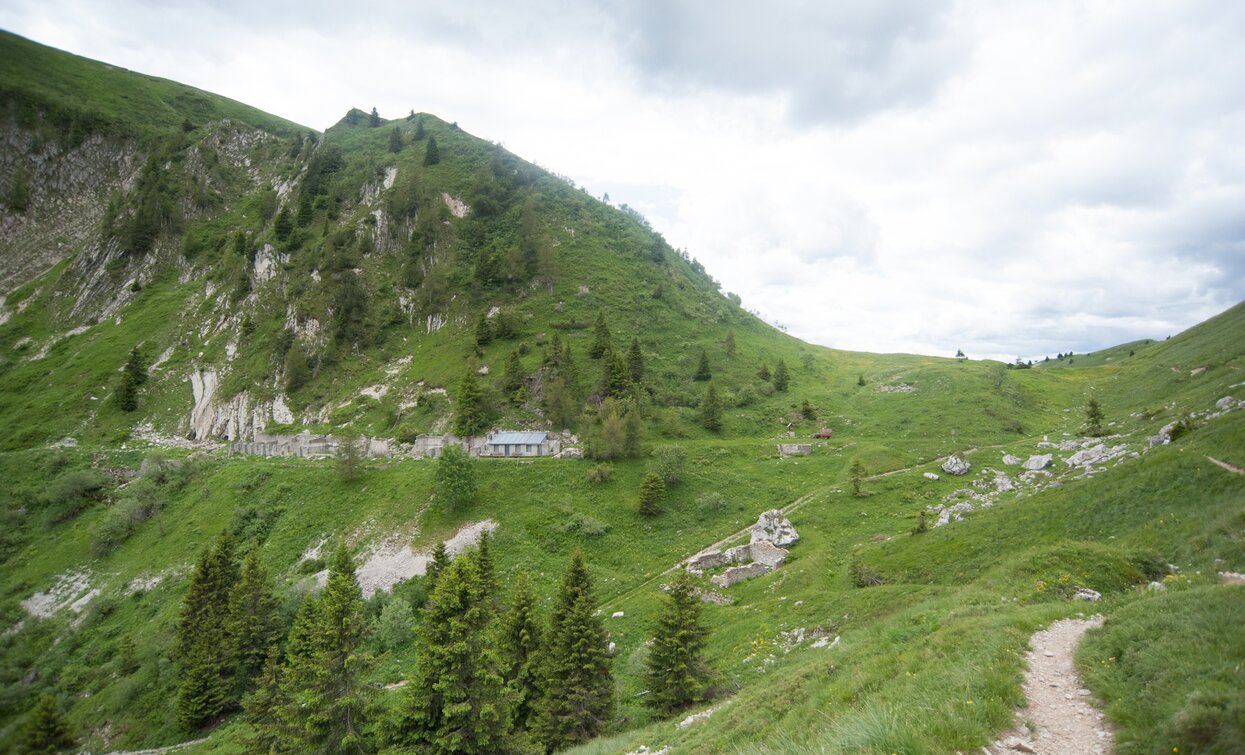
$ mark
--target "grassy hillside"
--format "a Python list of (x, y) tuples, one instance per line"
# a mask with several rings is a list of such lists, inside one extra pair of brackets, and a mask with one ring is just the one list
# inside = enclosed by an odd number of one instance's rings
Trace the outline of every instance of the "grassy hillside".
[[(1237, 622), (1243, 589), (1218, 585), (1216, 571), (1245, 572), (1245, 481), (1207, 458), (1245, 468), (1245, 410), (1215, 408), (1222, 396), (1245, 397), (1245, 303), (1177, 336), (1015, 370), (1000, 363), (835, 351), (805, 344), (761, 323), (636, 214), (606, 203), (429, 113), (387, 121), (356, 110), (318, 136), (211, 95), (3, 38), (9, 126), (28, 136), (53, 112), (144, 145), (133, 183), (103, 194), (99, 226), (59, 264), (10, 293), (0, 312), (0, 624), (0, 741), (10, 746), (40, 693), (54, 694), (84, 749), (157, 747), (182, 741), (171, 702), (180, 668), (171, 640), (195, 558), (225, 528), (256, 548), (274, 576), (287, 624), (324, 566), (314, 552), (341, 541), (361, 563), (382, 542), (424, 550), (468, 524), (492, 518), (503, 597), (516, 571), (529, 571), (544, 611), (574, 549), (582, 548), (591, 569), (611, 636), (619, 706), (607, 736), (579, 750), (605, 753), (671, 746), (674, 752), (958, 752), (983, 747), (1020, 717), (1022, 661), (1029, 634), (1052, 620), (1084, 612), (1108, 617), (1080, 655), (1091, 690), (1106, 701), (1124, 752), (1209, 752), (1234, 735), (1245, 695)], [(191, 377), (218, 375), (217, 403), (286, 401), (296, 419), (267, 428), (408, 438), (449, 429), (468, 370), (482, 382), (489, 426), (570, 428), (597, 437), (606, 360), (589, 356), (601, 316), (620, 354), (638, 340), (645, 376), (620, 402), (641, 417), (641, 453), (613, 459), (477, 460), (478, 495), (454, 511), (436, 497), (435, 462), (405, 458), (370, 460), (349, 480), (329, 460), (263, 459), (169, 445), (190, 432)], [(784, 508), (802, 536), (782, 569), (724, 591), (734, 602), (704, 605), (708, 659), (716, 674), (710, 719), (679, 728), (644, 706), (646, 648), (664, 585), (679, 560), (740, 532), (770, 508)], [(673, 446), (687, 457), (655, 518), (638, 514), (641, 478)], [(373, 640), (369, 682), (385, 687), (411, 678), (413, 646)], [(580, 379), (568, 416), (553, 419), (554, 338), (570, 351)], [(189, 752), (242, 752), (248, 726), (232, 715)], [(703, 352), (725, 407), (721, 431), (706, 430), (700, 416), (708, 381), (694, 380)], [(133, 349), (150, 368), (131, 411), (121, 405), (122, 369)], [(367, 602), (370, 622), (394, 599), (423, 605), (425, 582), (417, 577)], [(1125, 449), (1089, 472), (1064, 460), (1095, 442)], [(1026, 477), (1003, 457), (1053, 453), (1052, 468)], [(1105, 438), (1082, 436), (1089, 399), (1103, 406)], [(775, 445), (792, 437), (814, 444), (811, 456), (779, 458)], [(1188, 432), (1151, 450), (1148, 438), (1180, 418)], [(973, 464), (967, 477), (947, 476), (939, 465), (953, 453)], [(512, 353), (520, 361), (520, 391), (503, 384)], [(973, 504), (945, 526), (934, 526), (944, 507)], [(1070, 599), (1083, 586), (1103, 593), (1094, 606)], [(863, 496), (852, 495), (852, 464), (864, 466)], [(780, 359), (790, 374), (785, 392), (773, 380)], [(397, 694), (377, 692), (383, 709)]]

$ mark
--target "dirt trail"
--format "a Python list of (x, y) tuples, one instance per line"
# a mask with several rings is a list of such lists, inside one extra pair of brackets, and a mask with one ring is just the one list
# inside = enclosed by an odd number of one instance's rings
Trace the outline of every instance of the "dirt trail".
[(1245, 469), (1233, 465), (1217, 459), (1213, 457), (1207, 456), (1207, 459), (1218, 466), (1228, 471), (1236, 474), (1245, 475)]
[(1073, 653), (1086, 630), (1103, 625), (1103, 617), (1097, 616), (1087, 619), (1067, 619), (1055, 622), (1046, 629), (1035, 633), (1031, 641), (1032, 649), (1026, 658), (1028, 669), (1022, 686), (1029, 706), (1018, 713), (1023, 724), (1002, 737), (984, 752), (993, 755), (1013, 755), (1017, 752), (1038, 753), (1042, 755), (1087, 755), (1112, 752), (1113, 746), (1112, 734), (1103, 714), (1091, 705), (1091, 693), (1083, 687), (1073, 664)]

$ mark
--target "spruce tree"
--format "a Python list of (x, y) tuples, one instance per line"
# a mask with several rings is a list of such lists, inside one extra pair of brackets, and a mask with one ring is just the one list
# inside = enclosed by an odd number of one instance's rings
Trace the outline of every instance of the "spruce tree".
[(445, 446), (436, 464), (435, 475), (437, 498), (451, 511), (461, 508), (473, 499), (477, 490), (474, 463), (470, 456), (457, 445)]
[(648, 472), (643, 480), (640, 491), (639, 512), (645, 516), (654, 516), (660, 513), (662, 501), (666, 491), (666, 484), (660, 475), (654, 472)]
[(512, 707), (511, 724), (516, 733), (526, 732), (534, 724), (542, 693), (540, 673), (543, 648), (543, 634), (527, 572), (520, 572), (516, 578), (511, 606), (502, 620), (500, 636), (500, 653)]
[(612, 351), (607, 351), (602, 357), (602, 377), (599, 391), (604, 396), (621, 398), (627, 395), (631, 386), (626, 365), (624, 363), (621, 355)]
[(30, 712), (18, 736), (18, 752), (27, 753), (51, 754), (73, 749), (75, 745), (67, 723), (54, 697), (49, 694), (43, 694), (38, 700)]
[(512, 350), (507, 359), (503, 379), (503, 389), (509, 397), (513, 398), (524, 385), (524, 374), (521, 359), (517, 350)]
[(638, 407), (633, 404), (628, 410), (624, 418), (624, 428), (623, 455), (631, 458), (640, 457), (643, 426), (642, 421)]
[(596, 611), (591, 581), (581, 553), (577, 548), (562, 584), (551, 620), (544, 670), (545, 692), (537, 717), (537, 735), (548, 751), (558, 750), (592, 739), (603, 731), (612, 717), (614, 705), (614, 683), (607, 646), (607, 636), (600, 616)]
[(451, 560), (447, 547), (444, 542), (439, 541), (434, 547), (431, 561), (428, 565), (425, 574), (425, 594), (429, 596), (435, 591), (436, 584), (440, 576), (450, 564)]
[(704, 397), (701, 403), (701, 420), (704, 427), (712, 432), (720, 432), (722, 428), (722, 421), (723, 405), (715, 386), (711, 381), (708, 386)]
[(362, 751), (367, 750), (366, 718), (371, 689), (360, 681), (369, 661), (361, 649), (365, 628), (362, 597), (352, 561), (344, 546), (339, 545), (332, 558), (326, 587), (320, 598), (309, 598), (292, 629), (282, 688), (287, 703), (279, 714), (288, 739), (286, 749), (323, 752)]
[(379, 127), (381, 124), (381, 120), (377, 108), (373, 107), (370, 114), (369, 119), (369, 127)]
[(783, 360), (779, 358), (773, 377), (773, 383), (774, 387), (777, 392), (786, 392), (789, 384), (789, 377), (787, 368)]
[(864, 492), (862, 486), (867, 471), (858, 459), (853, 461), (852, 465), (849, 472), (854, 497), (864, 497)]
[(1104, 415), (1098, 401), (1094, 398), (1090, 398), (1086, 408), (1086, 417), (1085, 432), (1087, 436), (1094, 437), (1101, 437), (1104, 433), (1102, 425)]
[(646, 675), (649, 693), (644, 702), (662, 714), (669, 714), (702, 701), (709, 677), (702, 655), (708, 631), (700, 619), (700, 603), (689, 574), (680, 570), (667, 595), (660, 615), (653, 628), (654, 634), (646, 665)]
[(711, 372), (709, 362), (706, 351), (702, 349), (696, 372), (693, 379), (696, 381), (706, 381), (711, 379)]
[(485, 430), (488, 421), (486, 413), (486, 398), (478, 382), (475, 370), (469, 367), (460, 383), (454, 407), (454, 433), (463, 438), (479, 434)]
[(736, 353), (736, 344), (733, 332), (729, 330), (724, 340), (724, 347), (726, 355), (733, 357)]
[(391, 132), (389, 142), (389, 151), (392, 153), (399, 153), (403, 146), (403, 142), (400, 127), (395, 125)]
[(299, 204), (296, 219), (297, 226), (301, 228), (306, 228), (311, 223), (314, 218), (314, 209), (313, 202), (314, 198), (311, 193), (305, 187), (300, 192)]
[(643, 354), (637, 337), (633, 337), (628, 353), (628, 372), (631, 381), (638, 387), (643, 384), (645, 369)]
[(148, 378), (147, 366), (139, 349), (136, 345), (131, 351), (124, 367), (125, 372), (132, 378), (134, 384), (140, 386), (147, 382)]
[(184, 731), (192, 732), (224, 712), (236, 702), (232, 687), (232, 658), (228, 641), (228, 623), (231, 589), (239, 579), (232, 536), (226, 529), (201, 555), (184, 602), (175, 640), (177, 656), (181, 663), (175, 706), (178, 723)]
[(492, 538), (489, 530), (483, 530), (480, 535), (474, 555), (479, 573), (482, 589), (490, 602), (490, 606), (496, 607), (498, 586), (492, 549)]
[(485, 346), (493, 340), (493, 329), (486, 313), (481, 313), (476, 325), (474, 336), (475, 343), (477, 347)]
[(238, 690), (246, 690), (262, 671), (271, 646), (278, 641), (280, 630), (277, 613), (277, 603), (268, 574), (260, 561), (258, 549), (254, 547), (249, 550), (241, 570), (239, 580), (230, 597), (228, 634)]
[(275, 641), (268, 649), (262, 670), (256, 680), (256, 688), (243, 699), (244, 720), (252, 726), (253, 733), (243, 738), (243, 743), (250, 752), (277, 752), (282, 750), (282, 744), (293, 739), (283, 725), (280, 713), (290, 705), (282, 689), (283, 671), (280, 647)]
[(554, 428), (569, 429), (574, 424), (576, 409), (570, 391), (567, 387), (565, 379), (560, 374), (544, 392), (544, 405), (545, 415)]
[(599, 311), (598, 315), (594, 328), (594, 338), (593, 343), (589, 351), (589, 357), (593, 359), (599, 359), (608, 352), (613, 350), (610, 332), (607, 325), (603, 311)]
[(274, 233), (278, 242), (283, 242), (287, 240), (293, 231), (294, 227), (294, 222), (288, 206), (282, 207), (277, 216), (274, 225)]
[(439, 151), (434, 137), (430, 136), (428, 138), (424, 160), (424, 166), (431, 166), (440, 162)]
[(501, 663), (492, 641), (491, 622), (494, 614), (475, 558), (456, 558), (442, 576), (424, 609), (424, 617), (417, 632), (416, 667), (413, 680), (395, 721), (395, 743), (423, 753), (494, 753), (509, 750), (510, 711), (501, 674)]
[(422, 114), (416, 118), (415, 131), (413, 137), (416, 142), (424, 139), (426, 135), (426, 131), (424, 123), (424, 118)]
[(758, 371), (757, 376), (762, 380), (768, 382), (771, 380), (771, 374), (767, 364), (763, 363)]

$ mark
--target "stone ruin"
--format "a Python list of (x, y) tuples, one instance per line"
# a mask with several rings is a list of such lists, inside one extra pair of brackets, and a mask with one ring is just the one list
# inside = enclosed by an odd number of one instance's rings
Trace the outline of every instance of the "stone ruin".
[(780, 456), (784, 457), (795, 456), (807, 456), (811, 455), (813, 448), (812, 444), (778, 444), (777, 448)]
[(685, 568), (689, 573), (700, 575), (709, 570), (727, 566), (724, 572), (713, 576), (710, 581), (717, 587), (726, 588), (738, 582), (764, 575), (785, 563), (788, 548), (799, 540), (799, 536), (789, 520), (785, 518), (779, 509), (763, 512), (751, 530), (750, 543), (722, 551), (714, 550), (701, 552), (685, 561)]

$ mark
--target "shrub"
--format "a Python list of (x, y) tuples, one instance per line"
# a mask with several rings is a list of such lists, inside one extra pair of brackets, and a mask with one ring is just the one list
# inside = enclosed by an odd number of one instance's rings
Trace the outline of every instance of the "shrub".
[(851, 560), (848, 567), (849, 578), (851, 582), (855, 587), (859, 588), (882, 585), (884, 581), (880, 573), (870, 566), (862, 562), (859, 558), (854, 556)]
[(695, 503), (698, 510), (707, 514), (719, 512), (725, 509), (727, 505), (726, 499), (719, 492), (708, 492), (698, 497)]
[(649, 473), (657, 475), (663, 483), (663, 487), (677, 483), (682, 479), (687, 455), (686, 451), (683, 447), (675, 445), (657, 447), (652, 453), (652, 457), (649, 463)]
[(639, 507), (640, 513), (646, 516), (653, 516), (660, 513), (661, 504), (666, 491), (666, 486), (661, 476), (654, 472), (649, 472), (644, 479), (641, 487)]
[(51, 524), (62, 522), (73, 518), (92, 502), (102, 499), (106, 478), (96, 470), (87, 469), (68, 472), (53, 480), (39, 498)]
[(589, 482), (596, 484), (602, 484), (609, 481), (612, 476), (612, 467), (607, 464), (596, 464), (587, 471), (586, 477)]

